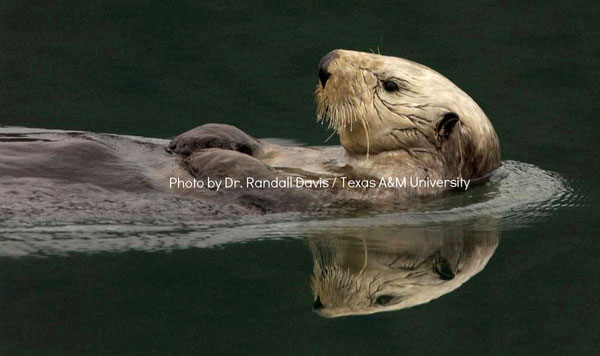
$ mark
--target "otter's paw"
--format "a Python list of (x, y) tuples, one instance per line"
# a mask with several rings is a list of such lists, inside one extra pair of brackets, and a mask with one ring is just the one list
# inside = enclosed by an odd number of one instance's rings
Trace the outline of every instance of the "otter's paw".
[(228, 150), (211, 148), (195, 152), (183, 160), (183, 164), (188, 172), (197, 178), (202, 179), (209, 177), (215, 179), (224, 179), (227, 177), (243, 181), (248, 177), (252, 177), (256, 179), (274, 179), (277, 175), (277, 171), (258, 159), (239, 152)]
[(167, 149), (169, 152), (187, 156), (198, 150), (209, 148), (217, 148), (236, 151), (250, 155), (253, 155), (260, 147), (262, 143), (235, 127), (230, 125), (220, 124), (205, 124), (184, 133), (174, 138), (169, 144)]

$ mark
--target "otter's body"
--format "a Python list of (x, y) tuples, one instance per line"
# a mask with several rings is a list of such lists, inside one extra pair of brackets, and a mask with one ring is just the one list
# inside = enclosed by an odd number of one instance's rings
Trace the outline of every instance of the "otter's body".
[[(110, 189), (159, 189), (186, 196), (198, 197), (215, 204), (235, 204), (259, 211), (305, 210), (310, 207), (322, 207), (332, 203), (358, 200), (374, 205), (402, 204), (416, 198), (436, 196), (448, 190), (448, 186), (432, 185), (385, 187), (361, 184), (367, 181), (376, 182), (407, 178), (426, 181), (481, 178), (500, 166), (500, 151), (497, 137), (491, 124), (483, 112), (471, 98), (440, 74), (422, 65), (399, 58), (336, 49), (326, 55), (319, 64), (319, 84), (315, 93), (318, 117), (327, 122), (340, 135), (341, 147), (285, 147), (258, 140), (232, 126), (220, 124), (202, 125), (178, 136), (167, 145), (165, 141), (142, 142), (133, 138), (77, 132), (36, 132), (6, 133), (0, 137), (0, 166), (4, 177), (43, 177), (64, 182), (78, 181)], [(238, 189), (221, 190), (209, 189), (189, 189), (171, 185), (174, 178), (181, 180), (238, 180), (242, 183)], [(248, 177), (258, 180), (301, 180), (310, 184), (271, 189), (257, 189), (245, 183)], [(360, 184), (346, 184), (350, 179)], [(312, 182), (327, 182), (320, 185)]]
[[(317, 115), (339, 134), (342, 147), (328, 148), (288, 148), (260, 142), (232, 126), (211, 124), (198, 127), (175, 138), (169, 145), (169, 152), (182, 157), (183, 166), (197, 177), (228, 174), (236, 177), (254, 175), (266, 179), (296, 177), (331, 180), (327, 200), (362, 200), (377, 204), (398, 203), (413, 198), (437, 196), (450, 188), (444, 184), (405, 185), (401, 187), (382, 187), (378, 182), (410, 179), (421, 182), (446, 182), (456, 179), (481, 179), (500, 166), (500, 151), (498, 139), (492, 125), (482, 110), (470, 97), (442, 75), (427, 67), (404, 59), (351, 51), (335, 50), (326, 55), (319, 63), (319, 84), (316, 89)], [(214, 149), (234, 151), (229, 156), (239, 158), (238, 165), (219, 166), (213, 156), (220, 153)], [(376, 182), (376, 186), (366, 184), (365, 188), (332, 183), (340, 179)]]

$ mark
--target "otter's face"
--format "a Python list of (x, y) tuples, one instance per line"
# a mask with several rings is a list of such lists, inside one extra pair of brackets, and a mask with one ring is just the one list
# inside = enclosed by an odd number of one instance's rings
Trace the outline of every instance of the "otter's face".
[(424, 153), (434, 155), (446, 162), (452, 162), (456, 171), (465, 178), (480, 176), (498, 167), (500, 160), (499, 144), (495, 131), (484, 113), (472, 99), (444, 76), (425, 66), (400, 58), (343, 50), (334, 50), (321, 59), (319, 66), (319, 84), (315, 93), (318, 118), (328, 122), (330, 127), (337, 130), (343, 147), (351, 154), (366, 155), (395, 150), (404, 150), (410, 153)]
[(483, 268), (493, 253), (497, 244), (497, 238), (494, 234), (477, 238), (444, 238), (440, 239), (405, 241), (395, 247), (379, 248), (356, 245), (345, 245), (343, 239), (341, 245), (324, 246), (313, 241), (309, 242), (314, 256), (314, 273), (311, 280), (311, 287), (314, 295), (313, 308), (320, 316), (335, 317), (351, 315), (362, 315), (407, 308), (428, 302), (454, 290)]
[(313, 305), (315, 312), (326, 317), (335, 317), (351, 315), (362, 315), (402, 309), (427, 302), (458, 287), (461, 283), (454, 281), (455, 273), (446, 260), (437, 255), (432, 255), (422, 260), (408, 259), (394, 259), (394, 265), (385, 265), (377, 264), (358, 271), (336, 265), (323, 266), (315, 265), (314, 274), (312, 280), (312, 287), (315, 298)]

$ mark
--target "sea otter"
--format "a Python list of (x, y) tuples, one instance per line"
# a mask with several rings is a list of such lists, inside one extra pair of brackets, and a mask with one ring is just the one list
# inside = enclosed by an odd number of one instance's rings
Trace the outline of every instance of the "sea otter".
[[(452, 187), (426, 183), (456, 180), (484, 179), (500, 165), (500, 151), (497, 135), (485, 114), (471, 98), (442, 75), (422, 65), (400, 58), (343, 50), (334, 50), (321, 58), (318, 68), (318, 83), (315, 93), (318, 120), (325, 122), (339, 134), (342, 147), (285, 147), (254, 138), (232, 126), (221, 124), (205, 124), (180, 135), (169, 141), (83, 132), (5, 128), (0, 134), (0, 178), (13, 179), (28, 178), (45, 179), (50, 187), (56, 182), (91, 185), (105, 189), (136, 191), (159, 190), (167, 193), (194, 197), (214, 206), (232, 206), (248, 212), (312, 211), (323, 208), (348, 206), (347, 202), (396, 208), (398, 204), (412, 205), (412, 200), (438, 196)], [(220, 181), (227, 179), (238, 180), (241, 184), (231, 189), (188, 189), (170, 184), (174, 180), (189, 181), (193, 179)], [(287, 184), (274, 189), (264, 189), (266, 183), (282, 181)], [(407, 177), (427, 184), (413, 186), (405, 181)], [(406, 185), (381, 186), (381, 182), (394, 182)], [(258, 187), (250, 184), (249, 179), (265, 183)]]
[[(423, 65), (401, 58), (344, 50), (333, 50), (320, 60), (318, 71), (319, 82), (315, 92), (318, 119), (327, 122), (339, 135), (342, 147), (310, 148), (278, 146), (257, 140), (233, 126), (217, 124), (203, 125), (178, 136), (169, 143), (168, 151), (182, 157), (182, 165), (196, 177), (224, 176), (245, 177), (253, 175), (266, 179), (291, 176), (310, 179), (343, 177), (350, 180), (379, 182), (399, 178), (409, 178), (421, 181), (442, 181), (459, 178), (470, 180), (485, 177), (500, 166), (500, 150), (497, 136), (492, 125), (480, 107), (465, 93), (444, 76)], [(449, 189), (446, 185), (405, 187), (401, 189), (377, 189), (372, 186), (347, 189), (338, 180), (336, 185), (315, 199), (331, 201), (333, 193), (337, 198), (379, 201), (396, 201), (411, 197), (435, 196)]]

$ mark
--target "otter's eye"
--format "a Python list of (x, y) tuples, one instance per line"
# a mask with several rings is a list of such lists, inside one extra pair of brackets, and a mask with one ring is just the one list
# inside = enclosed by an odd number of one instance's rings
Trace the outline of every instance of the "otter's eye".
[(376, 298), (376, 303), (380, 305), (385, 305), (389, 303), (393, 298), (393, 296), (387, 295), (381, 295)]
[(397, 84), (395, 82), (387, 80), (389, 81), (383, 81), (383, 87), (385, 91), (390, 92), (394, 92), (399, 90), (399, 88)]
[(450, 280), (454, 279), (455, 275), (455, 274), (452, 270), (448, 261), (447, 260), (442, 258), (435, 262), (434, 267), (434, 272), (443, 280)]

